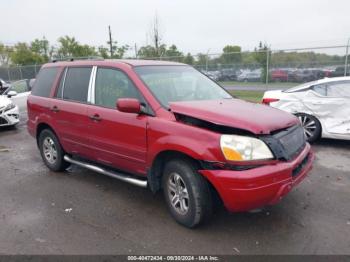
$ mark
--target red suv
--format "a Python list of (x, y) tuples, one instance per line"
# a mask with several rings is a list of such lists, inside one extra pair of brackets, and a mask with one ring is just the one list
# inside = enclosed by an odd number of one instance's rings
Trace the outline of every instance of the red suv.
[(147, 187), (154, 192), (162, 190), (171, 214), (177, 222), (188, 227), (193, 227), (208, 218), (212, 212), (214, 199), (220, 199), (229, 211), (245, 211), (276, 203), (304, 178), (311, 168), (314, 155), (305, 139), (303, 129), (295, 116), (264, 105), (250, 103), (234, 98), (217, 84), (195, 69), (184, 64), (160, 61), (124, 60), (107, 61), (101, 60), (58, 62), (44, 65), (39, 73), (31, 94), (28, 99), (28, 130), (36, 139), (44, 162), (51, 171), (63, 171), (72, 163), (141, 187)]

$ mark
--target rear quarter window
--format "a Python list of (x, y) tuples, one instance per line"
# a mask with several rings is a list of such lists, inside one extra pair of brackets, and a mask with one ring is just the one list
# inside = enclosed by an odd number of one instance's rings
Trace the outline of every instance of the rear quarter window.
[(56, 78), (58, 71), (59, 67), (52, 67), (48, 68), (45, 68), (41, 69), (38, 75), (36, 80), (32, 91), (32, 95), (34, 95), (44, 97), (49, 97), (50, 95), (51, 89), (54, 82)]

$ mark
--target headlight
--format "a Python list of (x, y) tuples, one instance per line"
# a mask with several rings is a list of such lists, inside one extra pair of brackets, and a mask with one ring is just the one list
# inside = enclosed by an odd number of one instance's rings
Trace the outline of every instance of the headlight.
[(13, 103), (8, 104), (4, 109), (4, 112), (12, 109), (15, 108), (16, 105)]
[(245, 136), (233, 135), (222, 135), (220, 141), (221, 149), (226, 159), (232, 161), (242, 161), (257, 160), (274, 159), (273, 154), (264, 142), (258, 139), (250, 137)]

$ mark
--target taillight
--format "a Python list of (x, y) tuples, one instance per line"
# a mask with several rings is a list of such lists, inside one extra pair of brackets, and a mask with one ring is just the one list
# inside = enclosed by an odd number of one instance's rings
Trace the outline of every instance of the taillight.
[(279, 99), (273, 98), (263, 98), (262, 103), (268, 105), (272, 102), (276, 102), (280, 100)]

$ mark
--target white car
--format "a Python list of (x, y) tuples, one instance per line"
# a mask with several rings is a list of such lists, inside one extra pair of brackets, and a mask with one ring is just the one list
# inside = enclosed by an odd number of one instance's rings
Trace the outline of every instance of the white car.
[(11, 86), (2, 94), (9, 96), (14, 103), (18, 106), (20, 111), (22, 112), (26, 112), (27, 104), (27, 99), (29, 95), (31, 92), (31, 87), (32, 87), (35, 80), (36, 79), (23, 79), (25, 80), (21, 80), (11, 83)]
[(303, 84), (283, 91), (279, 90), (265, 92), (262, 102), (276, 108), (289, 112), (298, 116), (304, 128), (304, 131), (308, 141), (312, 142), (321, 137), (325, 138), (329, 138), (350, 140), (350, 77), (335, 77), (333, 78), (327, 78)]
[(6, 96), (2, 95), (0, 95), (0, 127), (5, 126), (13, 126), (19, 123), (19, 110), (17, 105), (15, 105), (11, 99)]
[(0, 95), (8, 88), (10, 87), (10, 84), (2, 79), (0, 77)]
[(245, 71), (238, 75), (237, 77), (237, 81), (244, 82), (257, 82), (261, 80), (261, 72), (258, 70), (254, 70), (256, 71)]

